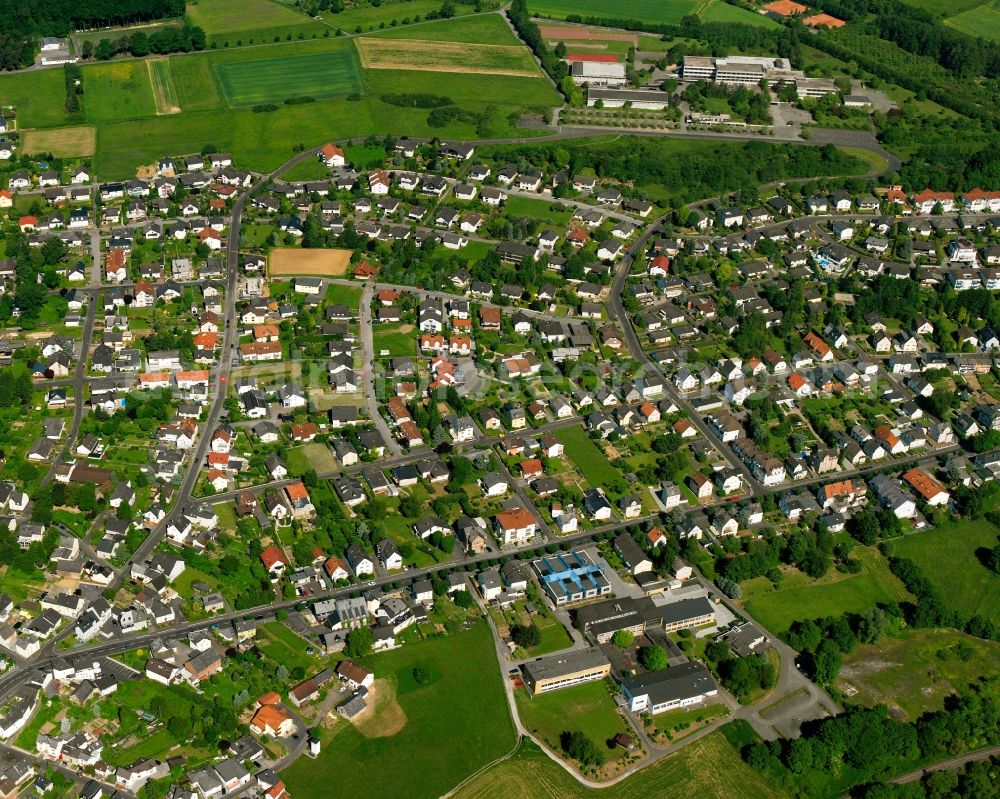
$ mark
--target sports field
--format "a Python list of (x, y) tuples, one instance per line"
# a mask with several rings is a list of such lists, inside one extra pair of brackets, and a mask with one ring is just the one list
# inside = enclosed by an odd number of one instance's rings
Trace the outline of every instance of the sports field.
[(605, 0), (528, 0), (529, 11), (533, 14), (556, 19), (563, 19), (570, 15), (575, 14), (583, 16), (608, 17), (619, 19), (633, 19), (641, 22), (673, 24), (679, 22), (685, 15), (693, 14), (702, 3), (698, 0), (622, 0), (618, 3), (610, 4)]
[(524, 742), (513, 756), (487, 769), (453, 795), (453, 799), (612, 799), (645, 799), (692, 796), (701, 799), (787, 799), (787, 795), (775, 785), (775, 781), (746, 765), (720, 732), (715, 732), (608, 788), (590, 789), (582, 785), (531, 742)]
[(997, 544), (1000, 530), (985, 520), (944, 524), (936, 529), (906, 536), (893, 542), (896, 556), (912, 559), (919, 565), (927, 577), (941, 592), (945, 600), (953, 609), (966, 616), (981, 614), (989, 618), (995, 623), (1000, 623), (1000, 580), (980, 561), (980, 552), (991, 549)]
[(307, 276), (338, 277), (345, 274), (350, 263), (351, 250), (341, 249), (318, 249), (280, 248), (270, 252), (268, 266), (270, 276), (288, 276), (292, 275)]
[(157, 114), (168, 114), (179, 113), (181, 109), (178, 102), (177, 91), (173, 78), (170, 59), (164, 58), (147, 59), (147, 63)]
[(68, 158), (77, 157), (88, 157), (94, 155), (96, 138), (96, 130), (94, 126), (87, 125), (47, 130), (32, 130), (23, 132), (24, 150), (28, 154), (49, 153), (56, 157)]
[(1000, 0), (993, 0), (948, 18), (947, 24), (968, 35), (995, 41), (1000, 41)]
[(421, 71), (490, 74), (526, 77), (541, 77), (529, 52), (524, 47), (450, 42), (435, 42), (401, 39), (381, 39), (364, 37), (356, 40), (363, 68), (372, 69), (410, 70)]
[(224, 97), (231, 106), (246, 106), (270, 103), (280, 103), (287, 99), (307, 97), (335, 97), (361, 93), (362, 85), (357, 59), (351, 50), (327, 52), (239, 62), (230, 62), (213, 65)]

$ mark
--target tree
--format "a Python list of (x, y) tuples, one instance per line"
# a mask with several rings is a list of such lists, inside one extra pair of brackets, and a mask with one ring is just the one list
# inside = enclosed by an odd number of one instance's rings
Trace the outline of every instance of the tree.
[(632, 645), (634, 640), (634, 634), (626, 630), (618, 630), (613, 635), (611, 641), (616, 648), (623, 650), (629, 649)]
[(661, 647), (653, 645), (649, 645), (640, 648), (639, 658), (643, 667), (651, 671), (658, 671), (666, 668), (668, 664), (668, 657), (666, 651)]
[(564, 59), (567, 53), (567, 49), (566, 45), (564, 41), (559, 41), (556, 45), (554, 52), (557, 58)]
[(362, 658), (370, 653), (372, 649), (374, 640), (371, 628), (367, 627), (362, 627), (350, 631), (347, 635), (345, 645), (344, 651), (347, 657), (354, 659)]
[(524, 649), (528, 649), (537, 646), (541, 641), (540, 631), (532, 622), (527, 625), (515, 625), (511, 628), (510, 632), (512, 640), (520, 647)]
[(604, 761), (604, 753), (582, 731), (564, 731), (560, 736), (560, 744), (564, 752), (572, 758), (578, 761), (583, 765), (601, 765)]
[(465, 609), (469, 609), (474, 607), (475, 603), (471, 593), (467, 590), (455, 591), (453, 600), (456, 606)]
[(417, 666), (412, 669), (412, 675), (416, 683), (421, 686), (426, 685), (432, 681), (432, 674), (430, 669), (425, 666)]

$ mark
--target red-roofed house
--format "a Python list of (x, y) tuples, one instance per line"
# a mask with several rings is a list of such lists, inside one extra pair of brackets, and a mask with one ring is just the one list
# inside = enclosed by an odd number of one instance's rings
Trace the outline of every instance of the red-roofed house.
[(320, 149), (319, 158), (325, 163), (328, 168), (340, 167), (346, 164), (343, 150), (339, 147), (331, 143), (327, 143)]
[(272, 545), (261, 551), (260, 558), (265, 568), (268, 572), (272, 579), (277, 579), (289, 565), (289, 561), (283, 550), (275, 545)]

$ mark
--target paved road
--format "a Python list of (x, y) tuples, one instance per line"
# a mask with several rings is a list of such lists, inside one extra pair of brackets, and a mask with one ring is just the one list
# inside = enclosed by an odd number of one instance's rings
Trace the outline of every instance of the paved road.
[(362, 376), (365, 387), (364, 393), (369, 417), (381, 434), (388, 451), (397, 457), (402, 453), (399, 444), (379, 410), (376, 392), (376, 374), (374, 364), (373, 322), (371, 311), (375, 287), (374, 282), (369, 280), (365, 283), (360, 301), (359, 319), (362, 359)]

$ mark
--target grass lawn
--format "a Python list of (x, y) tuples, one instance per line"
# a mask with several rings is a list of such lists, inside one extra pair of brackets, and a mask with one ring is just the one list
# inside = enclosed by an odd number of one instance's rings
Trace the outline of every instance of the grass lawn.
[(523, 743), (515, 755), (487, 770), (454, 794), (454, 799), (600, 799), (607, 796), (616, 799), (651, 799), (655, 797), (695, 796), (701, 799), (784, 799), (788, 796), (773, 784), (766, 776), (744, 764), (737, 752), (720, 732), (715, 732), (615, 785), (613, 789), (588, 789), (553, 762), (532, 742)]
[(883, 602), (904, 600), (907, 595), (901, 584), (888, 570), (884, 560), (875, 549), (865, 550), (859, 547), (855, 551), (864, 568), (857, 575), (845, 575), (832, 569), (823, 579), (813, 580), (795, 569), (784, 570), (785, 578), (777, 589), (764, 576), (743, 582), (743, 602), (750, 613), (767, 628), (775, 633), (784, 633), (793, 621), (839, 615), (845, 612), (861, 612)]
[(240, 62), (226, 62), (214, 65), (218, 81), (226, 101), (233, 107), (270, 103), (280, 103), (291, 98), (343, 96), (361, 93), (362, 87), (358, 61), (353, 49), (345, 48), (339, 50)]
[[(183, 599), (191, 599), (194, 594), (193, 583), (204, 583), (214, 590), (219, 585), (219, 581), (215, 578), (204, 573), (188, 565), (179, 577), (173, 582), (172, 586)], [(235, 529), (235, 527), (226, 529)]]
[(980, 553), (996, 545), (1000, 530), (984, 519), (945, 524), (931, 531), (912, 534), (893, 542), (895, 555), (912, 559), (919, 565), (929, 579), (941, 592), (946, 602), (955, 610), (966, 616), (980, 614), (1000, 624), (1000, 580), (980, 561)]
[(359, 309), (363, 288), (358, 285), (330, 284), (327, 288), (324, 297), (324, 301), (328, 304), (343, 304), (354, 310)]
[(398, 328), (386, 329), (375, 327), (373, 334), (373, 343), (376, 356), (381, 355), (383, 351), (388, 351), (389, 357), (399, 357), (417, 354), (417, 342), (415, 336), (411, 333), (399, 332)]
[(301, 32), (323, 32), (327, 28), (320, 23), (276, 0), (190, 0), (186, 5), (186, 16), (191, 23), (204, 29), (209, 43), (232, 39), (233, 45), (240, 35), (247, 41), (254, 35), (258, 41)]
[(44, 584), (44, 574), (40, 572), (35, 575), (28, 575), (9, 565), (5, 564), (0, 567), (0, 592), (8, 594), (15, 603), (22, 601), (33, 595), (37, 596)]
[(992, 676), (1000, 659), (1000, 644), (972, 637), (952, 629), (905, 630), (899, 638), (886, 639), (875, 645), (860, 646), (847, 656), (837, 681), (838, 689), (847, 693), (852, 702), (868, 705), (882, 703), (901, 708), (912, 719), (925, 711), (942, 709), (946, 697), (983, 677)]
[(1000, 41), (1000, 3), (995, 0), (993, 2), (985, 3), (956, 15), (949, 17), (946, 24), (968, 35), (993, 41)]
[(294, 166), (283, 175), (282, 179), (288, 182), (309, 181), (329, 179), (330, 175), (330, 171), (323, 162), (318, 159), (308, 159)]
[(635, 20), (648, 23), (678, 23), (684, 16), (695, 13), (700, 3), (699, 0), (625, 0), (610, 7), (605, 0), (529, 0), (528, 6), (531, 13), (540, 16), (561, 19), (574, 14), (584, 16), (607, 17)]
[(509, 217), (520, 218), (527, 217), (560, 226), (565, 226), (573, 214), (570, 208), (553, 209), (548, 201), (517, 196), (509, 196), (505, 202), (503, 208), (503, 214)]
[(291, 474), (300, 476), (309, 469), (313, 469), (319, 473), (324, 473), (332, 471), (337, 468), (336, 460), (332, 451), (328, 445), (323, 443), (311, 443), (288, 449), (284, 452), (286, 462)]
[(606, 742), (620, 732), (631, 733), (631, 729), (618, 712), (607, 681), (595, 681), (565, 688), (537, 696), (530, 695), (526, 689), (518, 689), (515, 694), (520, 716), (525, 727), (558, 752), (560, 734), (565, 731), (580, 730), (600, 748), (607, 753)]
[(718, 702), (717, 703), (692, 709), (681, 709), (652, 716), (655, 727), (670, 735), (672, 739), (676, 740), (696, 731), (702, 727), (718, 718), (728, 716), (730, 711), (724, 703)]
[(620, 476), (618, 471), (612, 465), (598, 447), (588, 436), (583, 427), (575, 426), (556, 431), (556, 436), (565, 445), (565, 453), (579, 471), (592, 487), (598, 487)]
[(320, 665), (321, 661), (318, 656), (306, 654), (306, 648), (310, 645), (307, 641), (295, 633), (282, 622), (276, 621), (261, 625), (258, 629), (258, 646), (265, 654), (276, 662), (281, 663), (290, 669), (300, 665), (308, 672)]
[[(342, 794), (356, 798), (395, 796), (420, 799), (440, 796), (486, 764), (510, 750), (514, 740), (490, 630), (486, 622), (480, 622), (466, 632), (409, 644), (396, 650), (371, 656), (363, 662), (375, 671), (376, 682), (394, 689), (398, 712), (403, 715), (402, 728), (380, 737), (368, 737), (348, 722), (338, 720), (335, 727), (323, 731), (323, 753), (315, 760), (300, 759), (281, 774), (290, 792), (300, 799), (321, 799)], [(427, 667), (432, 678), (429, 684), (418, 685), (411, 674), (416, 666)]]

